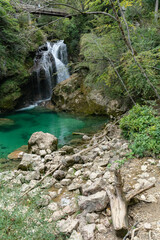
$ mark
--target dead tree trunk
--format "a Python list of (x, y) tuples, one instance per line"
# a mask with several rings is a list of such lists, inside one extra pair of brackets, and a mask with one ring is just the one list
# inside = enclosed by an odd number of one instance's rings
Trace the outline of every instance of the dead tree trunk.
[(111, 209), (113, 226), (118, 237), (124, 237), (128, 231), (128, 222), (127, 209), (127, 205), (124, 195), (123, 197), (122, 183), (120, 173), (120, 171), (116, 170), (115, 173), (115, 187), (113, 187), (109, 189), (107, 189), (107, 193), (109, 197), (110, 201), (110, 205)]

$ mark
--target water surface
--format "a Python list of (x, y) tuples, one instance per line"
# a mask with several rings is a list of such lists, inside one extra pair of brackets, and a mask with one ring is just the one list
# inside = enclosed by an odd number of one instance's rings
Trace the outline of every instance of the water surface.
[(37, 108), (30, 110), (16, 112), (12, 114), (6, 115), (0, 115), (0, 118), (10, 119), (11, 124), (6, 123), (6, 125), (0, 125), (0, 159), (6, 158), (9, 153), (22, 146), (27, 144), (30, 137), (34, 132), (41, 131), (50, 133), (54, 135), (58, 138), (59, 145), (63, 145), (68, 143), (68, 142), (72, 137), (72, 132), (79, 131), (84, 132), (95, 131), (103, 125), (107, 121), (106, 117), (77, 117), (64, 113), (55, 113), (49, 110), (43, 108), (37, 107)]

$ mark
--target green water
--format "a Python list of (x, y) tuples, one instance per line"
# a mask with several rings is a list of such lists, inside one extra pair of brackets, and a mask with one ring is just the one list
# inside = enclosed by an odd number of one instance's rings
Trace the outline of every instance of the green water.
[(0, 115), (0, 118), (6, 118), (12, 120), (13, 124), (9, 125), (4, 125), (0, 126), (0, 159), (8, 157), (7, 155), (23, 145), (27, 145), (27, 143), (30, 137), (34, 132), (39, 131), (47, 132), (55, 135), (58, 139), (59, 145), (67, 144), (72, 137), (72, 132), (78, 131), (85, 132), (95, 131), (103, 125), (107, 121), (106, 117), (76, 117), (68, 114), (62, 113), (54, 113), (50, 111), (43, 108), (37, 107), (35, 109), (17, 112), (9, 115)]

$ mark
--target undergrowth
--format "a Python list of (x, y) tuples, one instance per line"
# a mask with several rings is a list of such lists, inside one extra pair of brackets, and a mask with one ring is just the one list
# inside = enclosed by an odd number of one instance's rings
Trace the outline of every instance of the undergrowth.
[(130, 140), (130, 149), (132, 150), (133, 154), (139, 157), (150, 156), (159, 156), (160, 154), (160, 118), (155, 110), (151, 107), (145, 106), (147, 105), (141, 106), (137, 104), (136, 106), (135, 106), (130, 110), (128, 115), (123, 117), (120, 122), (120, 127), (122, 130), (122, 134), (125, 138)]
[(51, 215), (50, 211), (42, 208), (38, 208), (36, 203), (40, 198), (40, 194), (33, 198), (29, 198), (21, 202), (19, 197), (20, 197), (19, 187), (10, 187), (0, 181), (0, 239), (3, 240), (64, 240), (68, 238), (57, 230), (54, 222), (49, 222), (48, 220)]

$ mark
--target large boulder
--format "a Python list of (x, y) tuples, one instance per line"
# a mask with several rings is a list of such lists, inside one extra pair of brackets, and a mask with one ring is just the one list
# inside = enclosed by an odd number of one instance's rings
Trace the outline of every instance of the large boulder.
[(56, 150), (57, 150), (58, 139), (53, 135), (48, 133), (45, 133), (41, 131), (39, 132), (37, 132), (33, 133), (28, 142), (28, 149), (30, 153), (37, 154), (43, 156), (52, 152)]
[(63, 81), (56, 85), (56, 86), (53, 90), (52, 101), (53, 107), (55, 111), (66, 111), (74, 113), (89, 115), (94, 115), (92, 114), (101, 115), (115, 115), (113, 116), (119, 115), (125, 112), (127, 108), (125, 103), (119, 100), (112, 100), (105, 96), (101, 90), (97, 89), (93, 89), (87, 86), (88, 87), (86, 87), (82, 78), (77, 74), (73, 74), (72, 76), (64, 81)]

